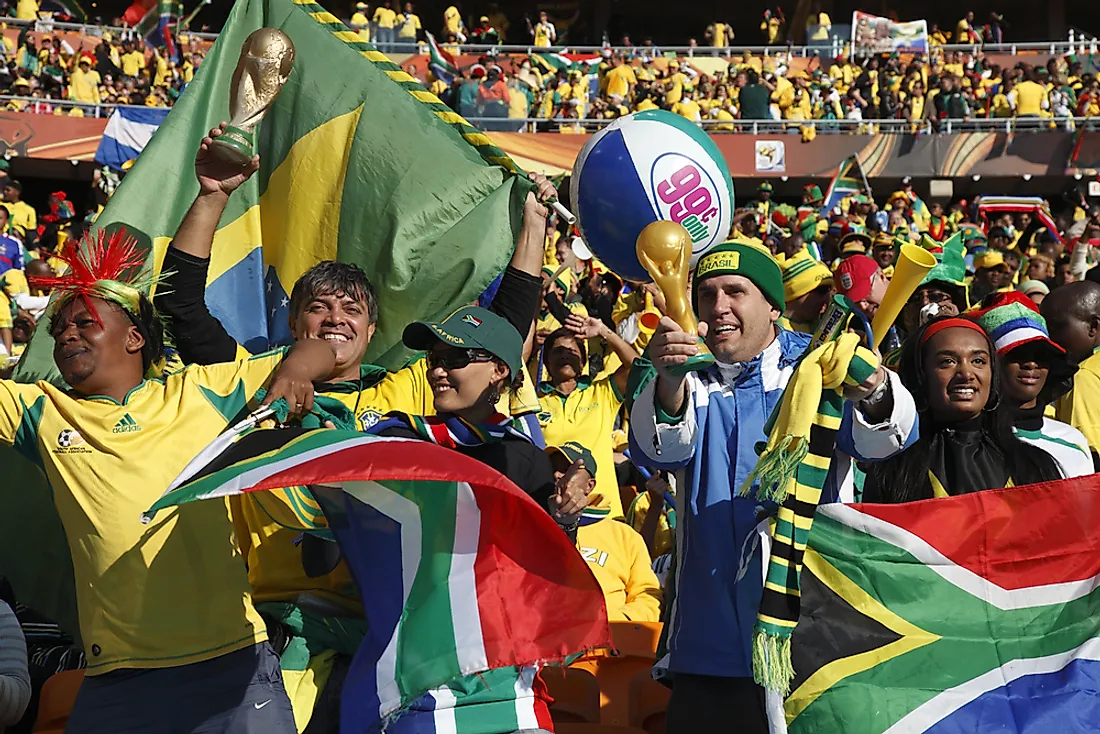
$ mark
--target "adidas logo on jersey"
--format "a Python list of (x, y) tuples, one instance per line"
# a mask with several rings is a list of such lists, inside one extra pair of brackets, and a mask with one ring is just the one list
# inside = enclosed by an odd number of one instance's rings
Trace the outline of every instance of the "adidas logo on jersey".
[(116, 434), (142, 431), (141, 427), (132, 417), (128, 412), (114, 425), (112, 432)]

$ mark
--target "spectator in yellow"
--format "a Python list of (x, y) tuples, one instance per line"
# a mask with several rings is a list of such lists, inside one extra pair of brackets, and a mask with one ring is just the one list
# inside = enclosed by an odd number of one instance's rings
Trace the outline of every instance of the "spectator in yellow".
[(974, 15), (974, 11), (967, 11), (966, 15), (957, 23), (955, 35), (956, 42), (960, 44), (975, 43), (980, 43), (980, 37), (973, 27)]
[(780, 40), (781, 33), (784, 20), (781, 14), (774, 13), (770, 10), (765, 10), (760, 27), (764, 35), (767, 45), (776, 45)]
[(821, 315), (825, 309), (833, 292), (833, 281), (832, 274), (828, 267), (808, 254), (788, 258), (782, 265), (784, 291), (787, 306), (778, 323), (786, 330), (810, 334), (815, 332)]
[[(596, 578), (604, 594), (609, 621), (660, 622), (661, 592), (657, 578), (650, 565), (649, 553), (641, 536), (627, 524), (609, 517), (607, 511), (589, 507), (581, 516), (576, 532), (577, 547)], [(546, 450), (552, 462), (556, 482), (561, 482), (571, 465), (579, 464), (581, 474), (588, 476), (589, 492), (596, 486), (597, 464), (591, 452), (579, 442), (571, 441), (557, 446), (551, 445)]]
[(812, 116), (811, 94), (807, 86), (808, 76), (802, 71), (796, 71), (791, 74), (794, 84), (789, 104), (784, 111), (784, 119), (800, 121), (811, 120)]
[(814, 11), (810, 13), (807, 19), (807, 40), (813, 44), (817, 42), (825, 41), (829, 40), (831, 32), (831, 18), (821, 7), (821, 2), (814, 2)]
[[(537, 387), (542, 409), (538, 416), (547, 445), (560, 445), (574, 440), (589, 448), (596, 458), (597, 466), (595, 491), (590, 499), (590, 507), (611, 510), (610, 517), (622, 519), (623, 513), (614, 466), (614, 450), (612, 433), (621, 404), (631, 366), (638, 355), (635, 349), (599, 319), (569, 315), (564, 326), (547, 337), (543, 350), (543, 360), (547, 376)], [(583, 374), (588, 358), (584, 340), (601, 337), (622, 362), (616, 373), (594, 380)]]
[(99, 104), (101, 100), (99, 88), (101, 81), (99, 73), (93, 67), (93, 59), (88, 55), (82, 53), (77, 65), (77, 69), (70, 75), (69, 90), (70, 98), (75, 101), (93, 104)]
[(668, 76), (664, 83), (665, 99), (666, 106), (670, 108), (678, 102), (683, 95), (684, 85), (689, 79), (688, 75), (681, 71), (680, 63), (675, 60), (671, 60), (668, 64)]
[(720, 22), (716, 22), (707, 26), (704, 37), (707, 42), (713, 47), (721, 48), (729, 46), (735, 35), (732, 27), (728, 23)]
[(15, 14), (17, 19), (22, 20), (37, 20), (40, 4), (39, 0), (18, 0)]
[(351, 17), (349, 24), (352, 29), (357, 32), (359, 39), (365, 42), (369, 42), (371, 37), (369, 28), (370, 20), (367, 14), (369, 8), (367, 3), (361, 2), (356, 3), (356, 11)]
[(444, 37), (453, 36), (456, 42), (461, 43), (465, 41), (465, 27), (460, 13), (456, 7), (452, 5), (446, 8), (443, 14), (443, 33)]
[(1100, 449), (1100, 285), (1089, 280), (1062, 285), (1053, 289), (1041, 304), (1041, 312), (1047, 323), (1051, 338), (1066, 350), (1072, 358), (1079, 361), (1079, 369), (1073, 380), (1073, 388), (1055, 403), (1055, 418), (1076, 428), (1086, 437), (1095, 459)]
[(1008, 101), (1017, 117), (1039, 117), (1050, 107), (1047, 88), (1036, 80), (1035, 72), (1025, 72), (1024, 80), (1017, 84), (1013, 90), (1008, 93)]
[(422, 27), (420, 19), (414, 12), (414, 7), (412, 2), (406, 2), (404, 6), (404, 12), (396, 17), (397, 32), (397, 37), (400, 42), (407, 43), (415, 42)]
[(637, 83), (637, 78), (631, 65), (627, 64), (622, 54), (616, 54), (612, 59), (613, 67), (607, 74), (607, 96), (618, 95), (625, 99), (629, 99), (633, 97), (634, 88)]
[(37, 217), (35, 209), (21, 200), (22, 186), (20, 182), (13, 180), (4, 185), (2, 192), (3, 200), (2, 205), (8, 210), (10, 221), (12, 227), (21, 227), (25, 232), (29, 232), (37, 227)]
[(679, 115), (692, 122), (697, 123), (701, 122), (701, 110), (700, 106), (694, 99), (695, 94), (693, 87), (685, 87), (680, 101), (672, 105), (671, 111)]
[(136, 42), (131, 40), (126, 42), (125, 47), (127, 52), (122, 55), (120, 60), (124, 76), (137, 78), (146, 67), (145, 55), (137, 46)]
[(539, 16), (539, 21), (533, 28), (528, 20), (529, 32), (533, 40), (533, 45), (539, 47), (549, 47), (556, 43), (557, 39), (556, 28), (553, 23), (549, 21), (546, 11), (540, 11)]
[(941, 46), (947, 44), (950, 37), (950, 32), (945, 32), (939, 29), (938, 24), (933, 23), (930, 28), (929, 37), (929, 44), (933, 46)]
[(397, 13), (391, 8), (392, 0), (383, 0), (382, 5), (376, 7), (372, 20), (374, 25), (374, 35), (376, 43), (381, 47), (389, 47), (394, 41), (394, 31), (397, 18)]

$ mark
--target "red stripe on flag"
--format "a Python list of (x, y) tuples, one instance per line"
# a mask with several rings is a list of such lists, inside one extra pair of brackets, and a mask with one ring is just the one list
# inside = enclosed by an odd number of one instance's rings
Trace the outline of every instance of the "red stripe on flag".
[(1100, 575), (1100, 474), (1092, 476), (896, 505), (861, 504), (853, 506), (858, 510), (914, 533), (955, 563), (1007, 590), (1084, 580)]

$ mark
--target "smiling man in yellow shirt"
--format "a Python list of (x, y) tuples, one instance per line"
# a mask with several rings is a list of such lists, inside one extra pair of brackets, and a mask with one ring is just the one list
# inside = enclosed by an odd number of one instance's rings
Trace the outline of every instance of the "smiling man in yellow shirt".
[(376, 8), (372, 19), (374, 27), (373, 35), (378, 46), (386, 51), (395, 39), (395, 27), (397, 19), (397, 13), (392, 7), (392, 0), (383, 0), (382, 4)]
[(146, 62), (144, 53), (138, 47), (136, 42), (131, 40), (126, 42), (124, 47), (126, 51), (120, 58), (123, 75), (137, 78), (146, 67)]
[[(79, 734), (101, 730), (107, 720), (114, 731), (169, 730), (185, 722), (188, 730), (227, 730), (234, 725), (287, 734), (295, 731), (275, 652), (267, 643), (266, 627), (253, 606), (224, 502), (199, 503), (163, 514), (144, 525), (141, 516), (196, 454), (251, 408), (250, 398), (267, 383), (269, 402), (284, 397), (298, 413), (312, 403), (312, 382), (331, 371), (335, 354), (327, 343), (308, 343), (228, 364), (190, 368), (165, 379), (146, 379), (163, 354), (163, 328), (141, 284), (112, 280), (103, 263), (137, 259), (135, 244), (120, 237), (108, 239), (104, 252), (89, 245), (68, 261), (68, 274), (52, 281), (54, 300), (47, 314), (57, 368), (71, 390), (62, 390), (44, 381), (32, 386), (0, 380), (0, 439), (42, 467), (53, 491), (52, 499), (69, 541), (88, 671), (65, 730)], [(78, 257), (85, 267), (72, 267)]]

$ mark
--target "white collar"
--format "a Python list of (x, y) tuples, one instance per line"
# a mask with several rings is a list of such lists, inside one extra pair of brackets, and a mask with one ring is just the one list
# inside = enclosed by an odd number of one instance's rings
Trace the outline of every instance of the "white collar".
[(770, 357), (778, 357), (781, 348), (778, 333), (773, 332), (773, 339), (758, 356), (746, 362), (728, 363), (723, 362), (715, 358), (715, 365), (721, 377), (721, 381), (725, 383), (731, 383), (743, 374), (750, 364), (758, 359), (766, 359)]

